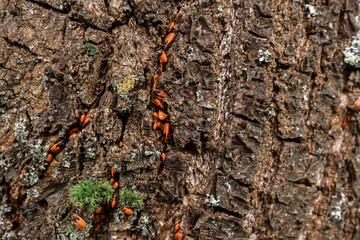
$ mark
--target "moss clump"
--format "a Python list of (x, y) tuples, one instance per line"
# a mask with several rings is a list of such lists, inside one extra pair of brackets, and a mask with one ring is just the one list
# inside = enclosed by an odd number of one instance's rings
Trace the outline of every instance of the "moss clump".
[(96, 55), (99, 51), (97, 47), (95, 45), (91, 44), (86, 44), (82, 45), (82, 47), (84, 51), (85, 52), (89, 55), (92, 56)]
[(84, 180), (83, 182), (74, 186), (70, 190), (70, 198), (73, 203), (76, 207), (85, 208), (90, 211), (94, 211), (95, 209), (100, 207), (101, 203), (105, 203), (110, 201), (113, 197), (114, 189), (108, 181), (104, 181), (94, 182), (90, 180)]
[(137, 194), (127, 189), (120, 191), (120, 198), (119, 196), (120, 203), (122, 206), (127, 207), (133, 208), (134, 207), (141, 207), (144, 205), (143, 201), (139, 198)]

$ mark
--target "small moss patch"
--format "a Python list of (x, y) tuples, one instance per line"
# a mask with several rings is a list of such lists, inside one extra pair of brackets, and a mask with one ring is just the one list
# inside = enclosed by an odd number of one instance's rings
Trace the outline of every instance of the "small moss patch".
[(96, 55), (99, 51), (97, 47), (95, 45), (91, 44), (84, 44), (83, 46), (82, 44), (83, 51), (87, 53), (88, 55), (92, 56)]
[(85, 208), (90, 211), (93, 211), (101, 206), (101, 203), (105, 203), (110, 201), (113, 197), (114, 189), (108, 181), (104, 181), (94, 182), (90, 180), (84, 180), (83, 182), (74, 186), (70, 190), (70, 198), (73, 203), (76, 207)]
[(130, 207), (132, 208), (137, 207), (141, 207), (144, 205), (143, 201), (139, 198), (137, 194), (127, 189), (120, 191), (120, 198), (119, 196), (120, 204), (125, 207)]

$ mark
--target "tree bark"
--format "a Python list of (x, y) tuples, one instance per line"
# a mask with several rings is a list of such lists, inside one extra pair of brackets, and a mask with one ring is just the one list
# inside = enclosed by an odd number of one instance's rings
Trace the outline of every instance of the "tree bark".
[[(0, 181), (0, 236), (4, 239), (173, 239), (175, 223), (179, 223), (186, 239), (359, 239), (359, 207), (360, 181), (359, 125), (356, 112), (346, 127), (341, 127), (347, 111), (359, 95), (360, 71), (343, 61), (343, 51), (360, 29), (357, 20), (359, 7), (356, 0), (326, 0), (320, 1), (284, 0), (209, 0), (187, 1), (93, 0), (1, 0), (0, 5), (0, 128)], [(112, 166), (119, 174), (119, 187), (116, 192), (127, 188), (137, 193), (146, 204), (129, 216), (124, 214), (119, 203), (105, 217), (98, 232), (90, 235), (94, 214), (85, 210), (79, 213), (88, 225), (86, 229), (77, 229), (70, 218), (74, 210), (70, 209), (69, 188), (85, 179), (110, 180)], [(163, 103), (170, 129), (167, 144), (161, 130), (153, 131), (153, 112), (160, 110), (153, 103), (153, 76), (158, 73), (159, 63), (167, 31), (177, 12), (181, 14), (175, 22), (175, 38), (166, 49), (167, 61), (157, 87), (167, 95)], [(45, 162), (50, 147), (62, 139), (68, 139), (68, 132), (78, 126), (81, 114), (90, 114), (90, 123), (64, 144), (64, 149), (49, 163)], [(160, 153), (166, 153), (166, 161), (162, 162)]]

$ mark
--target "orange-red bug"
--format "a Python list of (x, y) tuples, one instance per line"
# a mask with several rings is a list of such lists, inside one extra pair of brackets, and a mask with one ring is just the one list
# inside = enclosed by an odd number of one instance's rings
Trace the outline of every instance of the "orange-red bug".
[(166, 158), (166, 154), (164, 153), (162, 153), (161, 156), (162, 162), (165, 163)]
[(360, 109), (360, 98), (356, 100), (353, 105), (352, 108), (353, 111), (359, 111)]
[(94, 232), (97, 232), (100, 228), (101, 225), (99, 224), (97, 224), (94, 229)]
[(61, 141), (60, 141), (54, 145), (50, 148), (50, 152), (56, 154), (60, 152), (63, 148), (64, 147), (64, 143)]
[(153, 115), (154, 117), (159, 118), (159, 113), (158, 112), (154, 112)]
[(47, 156), (46, 162), (48, 162), (48, 163), (52, 161), (53, 159), (53, 155), (49, 153)]
[(17, 203), (14, 203), (14, 207), (18, 209), (20, 207), (20, 203), (19, 202), (15, 202)]
[(90, 118), (88, 114), (87, 114), (84, 121), (83, 120), (82, 126), (86, 126), (90, 121)]
[(113, 189), (115, 189), (119, 186), (118, 182), (115, 182), (113, 185)]
[(175, 19), (176, 21), (180, 15), (180, 12), (176, 14)]
[(80, 125), (84, 125), (83, 124), (85, 120), (86, 116), (85, 114), (82, 114), (80, 120)]
[(170, 33), (165, 37), (164, 46), (166, 49), (171, 42), (172, 42), (175, 36), (175, 35), (174, 33)]
[(12, 217), (14, 221), (18, 222), (19, 220), (19, 215), (17, 215), (13, 214)]
[(78, 130), (79, 132), (79, 128), (76, 128), (72, 129), (69, 133), (70, 135), (77, 132)]
[(154, 91), (157, 87), (158, 82), (160, 77), (158, 74), (155, 74), (153, 78), (154, 80), (153, 89)]
[(153, 128), (154, 132), (157, 128), (161, 128), (162, 129), (163, 128), (163, 124), (158, 120), (155, 120), (154, 125), (153, 123)]
[(161, 74), (163, 71), (163, 65), (161, 63), (159, 66), (159, 73)]
[(104, 220), (108, 217), (106, 215), (101, 215), (101, 220)]
[(123, 145), (123, 142), (121, 140), (119, 143), (119, 144), (120, 149)]
[(76, 136), (76, 133), (75, 132), (73, 133), (69, 136), (69, 140), (70, 139)]
[(175, 25), (175, 22), (171, 22), (168, 29), (168, 32), (172, 32), (171, 31)]
[(155, 99), (151, 102), (153, 103), (160, 108), (163, 108), (163, 106), (159, 99)]
[(122, 210), (125, 214), (129, 215), (133, 214), (133, 211), (131, 209), (127, 208), (124, 207)]
[(160, 99), (162, 99), (166, 98), (166, 94), (163, 92), (159, 90), (153, 90), (154, 95)]
[(116, 195), (115, 193), (113, 199), (111, 203), (111, 207), (114, 208), (116, 204)]
[(174, 233), (175, 233), (180, 229), (180, 225), (178, 222), (177, 224), (176, 222), (175, 227)]
[(94, 218), (93, 222), (95, 223), (99, 223), (100, 221), (100, 216), (99, 215), (95, 215)]
[(161, 120), (165, 120), (167, 117), (167, 113), (166, 115), (163, 111), (159, 110), (159, 114), (158, 112), (159, 118)]
[(163, 50), (160, 57), (160, 64), (167, 63), (168, 61), (168, 59), (165, 52)]
[(111, 171), (111, 176), (114, 177), (116, 172), (112, 166)]
[(71, 217), (74, 222), (74, 223), (78, 228), (82, 229), (86, 227), (86, 222), (80, 217), (76, 214), (73, 214), (72, 217)]
[(183, 231), (182, 230), (178, 230), (178, 232), (174, 234), (174, 239), (176, 240), (184, 238), (183, 237)]
[(348, 111), (346, 114), (345, 119), (343, 122), (342, 126), (344, 129), (347, 125), (349, 121), (350, 123), (351, 117), (351, 112)]
[(165, 135), (165, 142), (167, 142), (167, 140), (170, 128), (170, 124), (169, 123), (165, 123), (163, 128), (163, 132)]
[(113, 185), (115, 183), (115, 179), (113, 178), (110, 179), (110, 184)]
[(96, 209), (95, 208), (95, 213), (99, 214), (100, 213), (102, 212), (103, 208), (101, 207)]

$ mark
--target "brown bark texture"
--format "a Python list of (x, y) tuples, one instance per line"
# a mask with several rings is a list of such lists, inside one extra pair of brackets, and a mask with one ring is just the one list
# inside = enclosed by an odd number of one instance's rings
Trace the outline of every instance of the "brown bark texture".
[[(300, 239), (360, 239), (359, 224), (360, 165), (359, 138), (360, 128), (355, 112), (346, 128), (341, 127), (347, 111), (360, 94), (360, 71), (344, 62), (344, 50), (358, 31), (358, 0), (197, 0), (191, 1), (127, 0), (0, 0), (0, 239), (174, 239), (174, 225), (179, 222), (185, 239)], [(126, 188), (136, 192), (145, 204), (127, 216), (118, 205), (101, 224), (99, 231), (89, 235), (93, 213), (84, 211), (81, 215), (87, 224), (87, 229), (78, 229), (71, 220), (72, 210), (68, 208), (70, 187), (86, 179), (110, 181), (112, 167), (119, 173), (119, 191)], [(153, 104), (153, 76), (157, 73), (167, 30), (179, 10), (181, 14), (174, 25), (175, 38), (166, 50), (167, 59), (157, 87), (167, 95), (163, 103), (170, 129), (167, 144), (161, 131), (152, 129), (155, 119), (152, 113), (160, 109)], [(50, 146), (67, 137), (71, 129), (78, 126), (81, 114), (89, 114), (90, 123), (64, 144), (64, 149), (49, 163), (45, 162)], [(162, 162), (161, 153), (166, 153), (166, 161)]]

